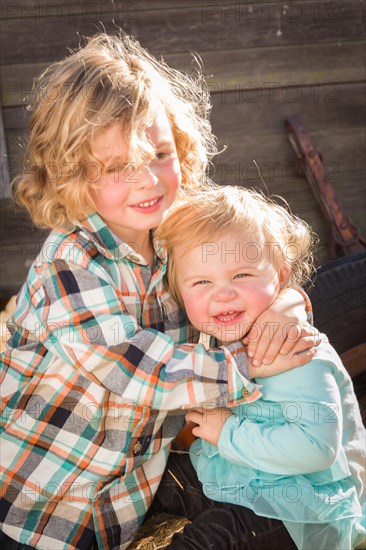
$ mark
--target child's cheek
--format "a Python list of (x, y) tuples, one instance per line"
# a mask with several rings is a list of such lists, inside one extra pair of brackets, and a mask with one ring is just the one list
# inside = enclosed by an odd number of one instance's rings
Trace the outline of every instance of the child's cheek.
[(185, 301), (186, 305), (185, 309), (188, 317), (193, 326), (202, 332), (206, 332), (210, 319), (207, 313), (207, 309), (206, 305), (202, 299), (202, 297), (197, 296), (193, 293), (189, 300)]

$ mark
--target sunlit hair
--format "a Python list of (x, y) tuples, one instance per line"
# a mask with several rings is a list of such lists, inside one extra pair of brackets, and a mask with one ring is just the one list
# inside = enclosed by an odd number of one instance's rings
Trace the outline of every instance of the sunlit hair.
[(232, 186), (218, 186), (212, 185), (210, 189), (202, 191), (177, 203), (173, 207), (155, 233), (156, 238), (160, 239), (168, 252), (168, 280), (170, 290), (176, 299), (182, 303), (177, 282), (176, 263), (176, 247), (179, 247), (179, 253), (181, 257), (191, 249), (204, 244), (215, 242), (215, 238), (222, 238), (227, 231), (238, 231), (243, 233), (243, 243), (251, 242), (260, 250), (269, 255), (269, 259), (274, 262), (276, 270), (286, 267), (289, 272), (288, 286), (302, 285), (311, 276), (313, 269), (313, 249), (315, 242), (315, 236), (309, 226), (299, 218), (289, 212), (283, 207), (254, 190)]
[(101, 33), (87, 40), (85, 45), (65, 59), (50, 66), (36, 81), (32, 95), (33, 102), (28, 145), (26, 150), (24, 172), (14, 183), (14, 195), (17, 202), (28, 209), (35, 224), (41, 227), (71, 226), (95, 209), (92, 192), (103, 165), (92, 155), (91, 144), (96, 134), (116, 122), (121, 122), (130, 158), (128, 162), (143, 163), (151, 152), (151, 146), (146, 139), (146, 129), (152, 122), (156, 114), (163, 106), (170, 122), (181, 166), (183, 186), (198, 188), (202, 185), (203, 177), (202, 171), (215, 153), (215, 142), (208, 119), (210, 108), (209, 95), (199, 68), (190, 76), (168, 67), (163, 61), (159, 61), (142, 48), (138, 42), (125, 35), (111, 36)]

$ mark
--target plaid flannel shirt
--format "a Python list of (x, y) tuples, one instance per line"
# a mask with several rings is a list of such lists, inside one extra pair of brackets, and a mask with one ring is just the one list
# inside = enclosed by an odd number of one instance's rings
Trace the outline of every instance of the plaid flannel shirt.
[(240, 402), (255, 400), (260, 396), (258, 387), (246, 379), (247, 367), (244, 349), (237, 343), (206, 351), (203, 345), (191, 343), (198, 339), (185, 314), (172, 299), (165, 285), (166, 256), (155, 242), (156, 261), (154, 273), (137, 252), (115, 237), (97, 214), (93, 214), (71, 232), (53, 230), (32, 267), (19, 295), (16, 312), (9, 326), (11, 333), (7, 351), (1, 358), (1, 394), (0, 529), (17, 541), (45, 550), (87, 549), (96, 534), (99, 549), (126, 549), (137, 531), (156, 491), (165, 467), (171, 441), (178, 433), (183, 423), (182, 409), (208, 402), (217, 406), (233, 406)]

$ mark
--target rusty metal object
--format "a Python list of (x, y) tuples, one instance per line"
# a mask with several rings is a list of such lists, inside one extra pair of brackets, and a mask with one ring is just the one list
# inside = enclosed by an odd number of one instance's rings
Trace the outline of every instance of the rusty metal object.
[(305, 175), (319, 203), (326, 222), (330, 230), (330, 251), (331, 257), (350, 255), (366, 251), (366, 241), (362, 237), (359, 230), (352, 222), (350, 218), (345, 212), (338, 199), (332, 184), (327, 180), (323, 163), (322, 155), (315, 149), (309, 135), (298, 116), (292, 116), (285, 120), (285, 122), (290, 142), (297, 156), (297, 165)]

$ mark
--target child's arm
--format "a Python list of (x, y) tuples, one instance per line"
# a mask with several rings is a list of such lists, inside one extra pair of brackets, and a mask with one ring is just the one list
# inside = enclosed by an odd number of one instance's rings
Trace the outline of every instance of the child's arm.
[[(231, 406), (237, 402), (255, 400), (261, 395), (256, 385), (248, 381), (248, 366), (244, 346), (239, 342), (228, 345), (225, 349), (214, 349), (206, 351), (202, 345), (187, 344), (176, 346), (174, 340), (168, 335), (152, 328), (143, 329), (137, 325), (135, 317), (128, 314), (123, 297), (105, 270), (97, 264), (87, 269), (64, 259), (56, 259), (43, 270), (43, 284), (33, 289), (31, 296), (26, 288), (22, 291), (26, 293), (21, 299), (24, 303), (32, 302), (35, 323), (38, 327), (37, 337), (49, 351), (60, 359), (60, 366), (65, 363), (80, 370), (88, 379), (131, 402), (158, 410), (172, 410), (209, 401), (219, 406)], [(18, 324), (22, 322), (22, 311), (19, 310)]]
[(257, 366), (263, 363), (267, 365), (273, 362), (276, 357), (279, 353), (286, 355), (290, 353), (298, 340), (306, 337), (310, 347), (315, 346), (319, 344), (319, 334), (318, 330), (308, 324), (312, 321), (312, 313), (311, 304), (306, 294), (299, 288), (297, 289), (287, 288), (282, 290), (273, 304), (259, 316), (244, 341), (248, 348), (248, 356), (252, 358), (253, 365)]
[(332, 372), (332, 362), (315, 359), (303, 369), (287, 372), (276, 378), (264, 380), (264, 389), (268, 382), (268, 391), (272, 401), (260, 401), (252, 405), (240, 407), (243, 414), (234, 416), (224, 409), (203, 412), (193, 411), (187, 414), (188, 419), (200, 425), (193, 431), (194, 435), (202, 437), (213, 444), (217, 444), (220, 455), (229, 461), (243, 466), (281, 475), (303, 474), (326, 469), (334, 463), (338, 456), (341, 444), (342, 428), (342, 412), (339, 390)]

